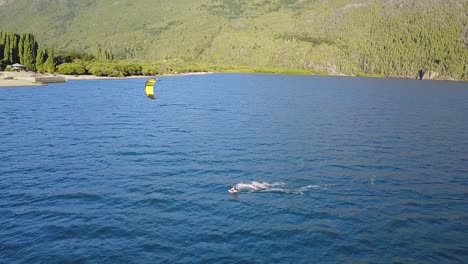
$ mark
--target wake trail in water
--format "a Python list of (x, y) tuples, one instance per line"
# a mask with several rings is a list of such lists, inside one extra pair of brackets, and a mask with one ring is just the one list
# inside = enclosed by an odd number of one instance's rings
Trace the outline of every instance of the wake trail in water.
[(264, 182), (253, 181), (251, 182), (241, 182), (236, 184), (228, 190), (229, 193), (234, 194), (242, 193), (263, 192), (272, 192), (292, 194), (297, 194), (302, 195), (306, 192), (310, 190), (317, 189), (327, 189), (319, 185), (309, 185), (297, 188), (288, 188), (286, 184), (282, 182), (276, 182), (272, 183)]

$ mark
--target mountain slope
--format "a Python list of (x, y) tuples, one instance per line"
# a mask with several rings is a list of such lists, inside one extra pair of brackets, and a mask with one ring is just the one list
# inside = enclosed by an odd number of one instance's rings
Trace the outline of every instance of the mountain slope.
[(468, 25), (467, 21), (468, 3), (463, 0), (301, 0), (131, 0), (2, 0), (0, 4), (0, 31), (32, 32), (39, 41), (60, 50), (71, 50), (95, 53), (98, 47), (111, 50), (116, 58), (142, 60), (177, 59), (187, 61), (197, 61), (227, 65), (266, 66), (313, 69), (330, 73), (367, 74), (414, 77), (417, 71), (421, 69), (439, 78), (468, 79)]

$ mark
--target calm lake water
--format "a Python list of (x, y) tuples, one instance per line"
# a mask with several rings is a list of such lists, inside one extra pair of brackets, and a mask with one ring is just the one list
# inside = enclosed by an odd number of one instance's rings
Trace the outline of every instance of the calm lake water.
[[(196, 76), (162, 77), (156, 88), (157, 100), (148, 100), (143, 93), (144, 79), (76, 81), (42, 87), (0, 89), (0, 263), (324, 263), (463, 263), (468, 261), (468, 83), (453, 82), (275, 75), (214, 74)], [(245, 183), (247, 187), (235, 196), (227, 191), (237, 183)]]

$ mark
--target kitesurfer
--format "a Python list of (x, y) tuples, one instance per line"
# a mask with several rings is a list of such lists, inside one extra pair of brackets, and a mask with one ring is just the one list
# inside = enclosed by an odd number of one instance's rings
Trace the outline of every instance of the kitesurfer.
[(227, 191), (232, 194), (237, 193), (240, 191), (239, 187), (237, 185), (237, 184), (235, 185), (230, 189)]

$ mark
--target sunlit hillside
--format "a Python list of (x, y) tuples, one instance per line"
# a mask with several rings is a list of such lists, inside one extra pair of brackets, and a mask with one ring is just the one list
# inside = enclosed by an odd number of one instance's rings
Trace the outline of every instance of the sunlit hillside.
[(98, 48), (111, 50), (115, 58), (154, 61), (169, 59), (204, 62), (220, 65), (266, 66), (299, 69), (307, 69), (334, 74), (364, 74), (388, 76), (415, 77), (418, 70), (423, 69), (430, 77), (460, 79), (468, 79), (468, 1), (463, 0), (252, 0), (86, 0), (0, 0), (0, 31), (32, 32), (39, 41), (57, 50), (77, 51), (95, 53)]

